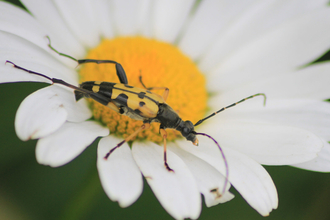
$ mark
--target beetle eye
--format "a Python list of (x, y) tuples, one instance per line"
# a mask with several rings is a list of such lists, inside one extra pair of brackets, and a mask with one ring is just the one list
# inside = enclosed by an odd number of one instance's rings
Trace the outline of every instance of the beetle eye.
[(190, 133), (190, 129), (188, 127), (184, 127), (182, 131), (183, 135), (185, 136), (189, 134)]

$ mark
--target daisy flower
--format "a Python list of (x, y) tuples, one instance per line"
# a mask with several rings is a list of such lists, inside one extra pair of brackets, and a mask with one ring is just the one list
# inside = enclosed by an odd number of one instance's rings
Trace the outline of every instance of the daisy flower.
[[(167, 152), (168, 164), (176, 172), (170, 172), (164, 167), (162, 138), (159, 134), (159, 124), (152, 124), (151, 128), (140, 132), (135, 139), (115, 150), (107, 160), (103, 159), (107, 152), (139, 128), (143, 123), (119, 114), (95, 101), (82, 99), (76, 102), (73, 90), (64, 86), (54, 84), (41, 89), (28, 96), (20, 105), (15, 118), (16, 133), (21, 140), (37, 139), (36, 158), (39, 163), (53, 167), (65, 165), (75, 158), (99, 136), (97, 166), (100, 180), (105, 192), (112, 201), (117, 201), (122, 208), (134, 203), (142, 193), (144, 176), (158, 200), (167, 212), (176, 219), (198, 218), (201, 212), (202, 194), (208, 207), (229, 201), (234, 197), (229, 190), (232, 185), (239, 192), (249, 205), (265, 217), (278, 206), (277, 191), (271, 178), (262, 165), (289, 165), (309, 170), (324, 172), (330, 172), (330, 133), (328, 129), (330, 125), (329, 103), (322, 101), (329, 98), (330, 64), (326, 63), (309, 64), (326, 52), (330, 45), (330, 10), (325, 0), (308, 0), (258, 1), (254, 0), (156, 1), (141, 0), (56, 1), (35, 1), (21, 0), (29, 12), (5, 2), (0, 2), (0, 83), (29, 82), (52, 83), (47, 79), (25, 72), (4, 63), (8, 60), (20, 66), (75, 85), (85, 81), (105, 81), (118, 83), (115, 66), (110, 64), (86, 64), (77, 66), (77, 62), (57, 54), (49, 47), (46, 36), (50, 37), (54, 49), (78, 59), (102, 59), (113, 60), (121, 64), (126, 72), (129, 85), (143, 88), (138, 76), (143, 75), (143, 83), (148, 87), (168, 87), (170, 92), (167, 102), (183, 119), (195, 123), (206, 115), (248, 96), (261, 92), (267, 94), (267, 104), (264, 108), (262, 97), (257, 97), (240, 104), (206, 121), (195, 129), (211, 136), (219, 142), (226, 157), (227, 167), (217, 146), (211, 139), (200, 137), (198, 148), (180, 136), (178, 132), (167, 129)], [(225, 188), (226, 168), (229, 168), (228, 184)]]

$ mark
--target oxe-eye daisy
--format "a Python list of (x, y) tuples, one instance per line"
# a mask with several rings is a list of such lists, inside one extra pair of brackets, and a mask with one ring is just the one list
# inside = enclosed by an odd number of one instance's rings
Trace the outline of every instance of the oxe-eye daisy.
[[(201, 213), (201, 193), (208, 207), (231, 200), (233, 196), (229, 191), (230, 186), (234, 186), (251, 207), (266, 217), (278, 204), (277, 192), (273, 181), (262, 165), (291, 165), (310, 170), (326, 172), (330, 171), (328, 142), (330, 134), (327, 130), (330, 124), (329, 105), (325, 100), (330, 94), (328, 73), (330, 66), (327, 62), (304, 67), (324, 53), (330, 46), (330, 10), (327, 6), (327, 1), (228, 1), (140, 1), (42, 1), (37, 3), (32, 1), (21, 1), (31, 14), (7, 3), (0, 1), (0, 44), (1, 50), (0, 83), (29, 81), (51, 83), (46, 79), (12, 67), (6, 60), (25, 68), (75, 85), (87, 81), (119, 83), (114, 64), (85, 64), (77, 66), (76, 62), (57, 53), (48, 46), (48, 35), (54, 48), (77, 59), (113, 60), (123, 65), (130, 86), (143, 88), (140, 76), (147, 87), (168, 87), (170, 91), (166, 101), (183, 119), (195, 123), (208, 114), (248, 96), (262, 92), (267, 95), (267, 103), (264, 107), (262, 97), (257, 97), (227, 110), (200, 125), (194, 129), (212, 136), (220, 144), (226, 157), (227, 166), (217, 145), (211, 139), (200, 137), (198, 148), (181, 137), (180, 133), (167, 129), (167, 162), (175, 172), (165, 168), (163, 158), (163, 140), (159, 132), (159, 124), (153, 123), (150, 128), (140, 132), (137, 136), (113, 151), (107, 160), (103, 158), (110, 150), (141, 127), (142, 122), (122, 115), (96, 101), (84, 98), (76, 102), (73, 89), (54, 84), (32, 93), (21, 104), (16, 115), (15, 126), (18, 137), (23, 140), (37, 139), (36, 158), (39, 163), (55, 167), (64, 165), (76, 157), (98, 137), (102, 137), (98, 144), (97, 166), (101, 183), (107, 196), (124, 208), (137, 201), (143, 190), (142, 174), (161, 204), (169, 214), (178, 219), (188, 218), (197, 219)], [(227, 188), (225, 184), (227, 167), (229, 171)]]

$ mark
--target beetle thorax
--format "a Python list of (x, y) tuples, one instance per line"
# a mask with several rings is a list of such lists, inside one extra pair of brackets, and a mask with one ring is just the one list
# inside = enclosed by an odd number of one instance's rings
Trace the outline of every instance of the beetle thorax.
[(173, 128), (175, 129), (179, 125), (182, 120), (176, 112), (168, 105), (164, 103), (159, 105), (159, 111), (157, 117), (156, 116), (157, 121), (161, 123), (161, 127), (166, 128)]

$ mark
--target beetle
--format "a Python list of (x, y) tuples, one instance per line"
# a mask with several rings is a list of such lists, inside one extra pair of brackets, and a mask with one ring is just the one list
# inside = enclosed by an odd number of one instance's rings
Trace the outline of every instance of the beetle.
[[(55, 52), (60, 55), (71, 59), (75, 61), (79, 64), (90, 63), (102, 64), (103, 63), (110, 63), (115, 65), (117, 75), (120, 83), (97, 81), (90, 81), (82, 82), (78, 87), (68, 83), (60, 79), (52, 78), (45, 75), (22, 67), (17, 65), (13, 62), (8, 60), (5, 62), (11, 64), (16, 68), (27, 72), (36, 75), (43, 77), (49, 80), (54, 84), (61, 84), (74, 90), (76, 102), (82, 98), (90, 98), (110, 108), (119, 114), (125, 115), (133, 119), (143, 121), (143, 125), (109, 151), (103, 158), (107, 159), (113, 151), (136, 136), (141, 131), (149, 128), (151, 123), (156, 122), (160, 123), (159, 131), (163, 139), (164, 149), (164, 165), (169, 172), (174, 172), (167, 163), (166, 148), (166, 138), (167, 136), (166, 129), (173, 129), (177, 130), (189, 141), (197, 146), (198, 142), (197, 135), (205, 136), (213, 140), (218, 147), (224, 160), (226, 171), (225, 183), (223, 193), (226, 188), (229, 172), (226, 158), (222, 149), (216, 140), (208, 134), (195, 132), (195, 127), (219, 113), (242, 102), (257, 96), (264, 96), (264, 106), (267, 99), (265, 93), (259, 93), (252, 95), (230, 105), (226, 106), (193, 124), (190, 120), (183, 121), (176, 111), (171, 108), (166, 102), (169, 94), (169, 89), (165, 87), (145, 87), (140, 74), (139, 80), (144, 88), (138, 88), (129, 85), (124, 69), (120, 63), (112, 60), (76, 59), (66, 54), (61, 53), (51, 46), (50, 38), (47, 36), (49, 42), (48, 46)], [(164, 90), (162, 97), (151, 90), (160, 90)]]

